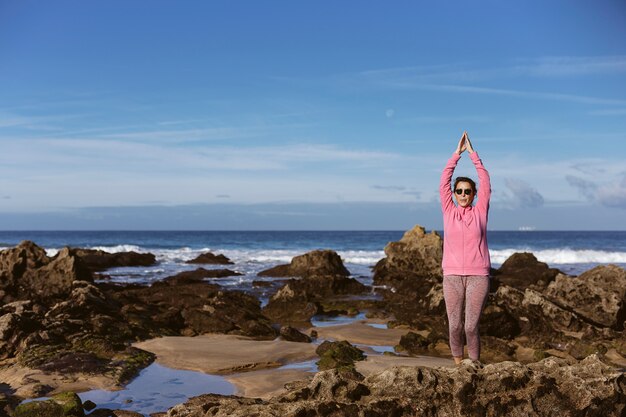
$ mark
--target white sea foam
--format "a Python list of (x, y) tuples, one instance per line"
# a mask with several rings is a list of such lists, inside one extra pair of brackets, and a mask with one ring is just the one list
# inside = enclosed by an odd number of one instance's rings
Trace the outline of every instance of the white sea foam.
[[(154, 254), (159, 263), (172, 264), (180, 264), (195, 258), (202, 253), (211, 252), (217, 254), (223, 254), (237, 264), (278, 264), (289, 263), (293, 257), (307, 253), (308, 249), (224, 249), (207, 247), (195, 249), (187, 247), (172, 249), (152, 249), (134, 245), (117, 245), (113, 246), (94, 246), (89, 249), (97, 249), (112, 253), (131, 251), (142, 253), (150, 252)], [(490, 250), (491, 261), (496, 266), (501, 264), (515, 252), (532, 252), (538, 260), (549, 265), (574, 264), (605, 264), (609, 263), (626, 264), (626, 252), (583, 249), (557, 248), (550, 249), (513, 248)], [(369, 266), (373, 265), (386, 256), (383, 250), (368, 251), (363, 250), (337, 251), (346, 264)], [(51, 257), (56, 255), (61, 248), (47, 248), (46, 254)]]
[(586, 264), (598, 263), (600, 264), (613, 263), (626, 264), (626, 252), (620, 252), (593, 250), (578, 250), (566, 248), (559, 248), (555, 249), (532, 250), (514, 249), (490, 250), (490, 255), (491, 259), (494, 264), (501, 264), (514, 253), (519, 252), (532, 252), (538, 260), (549, 265), (568, 264), (575, 264), (579, 263)]
[(376, 264), (379, 260), (385, 257), (385, 254), (383, 250), (378, 251), (339, 251), (338, 254), (340, 255), (344, 262), (348, 263), (366, 265), (372, 265)]
[[(128, 252), (132, 251), (140, 253), (145, 253), (150, 251), (137, 245), (116, 245), (114, 246), (93, 246), (86, 249), (101, 250), (108, 253)], [(57, 255), (61, 248), (48, 248), (45, 249), (47, 256), (52, 257)]]

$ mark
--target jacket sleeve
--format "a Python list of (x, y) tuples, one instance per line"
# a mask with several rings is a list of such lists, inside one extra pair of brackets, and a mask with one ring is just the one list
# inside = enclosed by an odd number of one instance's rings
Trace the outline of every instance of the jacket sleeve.
[(440, 181), (440, 189), (439, 187), (440, 194), (441, 206), (444, 213), (452, 208), (454, 205), (452, 198), (451, 183), (451, 179), (454, 171), (461, 156), (455, 152), (450, 158), (447, 163), (442, 173)]
[(479, 209), (485, 213), (488, 213), (491, 191), (490, 177), (488, 172), (483, 165), (481, 160), (478, 155), (477, 152), (473, 152), (470, 157), (476, 169), (478, 177), (479, 182), (477, 195), (478, 199), (476, 205)]

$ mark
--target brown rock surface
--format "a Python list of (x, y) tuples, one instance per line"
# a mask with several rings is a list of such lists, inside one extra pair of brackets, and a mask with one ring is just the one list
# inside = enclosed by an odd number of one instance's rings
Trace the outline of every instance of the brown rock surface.
[(626, 270), (615, 265), (609, 265), (596, 267), (576, 277), (570, 277), (562, 274), (557, 276), (555, 281), (550, 284), (544, 293), (549, 299), (582, 317), (586, 320), (599, 326), (612, 328), (616, 330), (623, 330), (626, 317)]
[(72, 255), (68, 249), (63, 249), (53, 258), (48, 257), (44, 249), (29, 241), (24, 241), (14, 248), (3, 250), (0, 254), (0, 301), (5, 303), (17, 300), (31, 299), (48, 301), (65, 297), (71, 290), (73, 280), (79, 280), (92, 281), (91, 274), (79, 258)]
[(315, 276), (342, 276), (346, 277), (350, 275), (349, 271), (345, 267), (340, 257), (336, 252), (329, 250), (316, 250), (294, 257), (289, 265), (281, 265), (258, 273), (259, 276), (286, 277), (301, 277), (305, 278)]
[(374, 268), (374, 283), (378, 285), (387, 284), (392, 284), (396, 282), (417, 278), (442, 278), (442, 270), (441, 266), (443, 250), (443, 241), (437, 232), (426, 233), (423, 227), (417, 225), (404, 234), (400, 241), (388, 243), (384, 249), (386, 257), (380, 260)]
[(148, 253), (138, 253), (134, 251), (111, 253), (100, 250), (76, 248), (71, 248), (70, 253), (81, 258), (91, 271), (101, 271), (109, 268), (131, 266), (150, 266), (156, 263), (155, 255)]
[(233, 264), (233, 262), (227, 257), (222, 254), (216, 255), (210, 252), (209, 252), (198, 255), (194, 260), (185, 261), (188, 264), (221, 264), (219, 265)]
[(494, 271), (494, 279), (492, 283), (495, 290), (500, 283), (522, 290), (532, 285), (538, 288), (545, 288), (561, 272), (557, 269), (548, 267), (547, 263), (539, 262), (535, 256), (531, 253), (523, 252), (525, 253), (515, 253), (505, 260), (499, 269)]
[(299, 325), (309, 323), (310, 318), (322, 311), (320, 304), (322, 300), (326, 301), (330, 298), (351, 294), (358, 294), (368, 291), (368, 287), (362, 284), (355, 279), (338, 275), (316, 276), (300, 279), (291, 279), (272, 296), (262, 312), (276, 322), (289, 325)]
[(572, 366), (562, 360), (551, 358), (529, 365), (507, 362), (481, 367), (466, 360), (457, 368), (394, 367), (366, 378), (353, 371), (331, 370), (317, 373), (310, 383), (293, 384), (290, 392), (266, 401), (255, 399), (214, 395), (202, 395), (170, 409), (165, 415), (172, 417), (178, 416), (197, 417), (209, 415), (217, 417), (226, 416), (239, 417), (254, 415), (260, 417), (281, 415), (300, 416), (428, 416), (432, 417), (473, 416), (596, 416), (617, 417), (622, 415), (626, 406), (626, 378), (621, 371), (606, 365), (596, 356), (591, 356)]

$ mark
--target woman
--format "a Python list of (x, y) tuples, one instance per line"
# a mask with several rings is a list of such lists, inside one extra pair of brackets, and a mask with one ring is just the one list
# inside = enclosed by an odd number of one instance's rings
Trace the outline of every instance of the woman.
[[(470, 360), (478, 361), (480, 356), (480, 342), (478, 328), (479, 319), (489, 291), (490, 258), (487, 243), (487, 227), (489, 204), (491, 191), (489, 174), (474, 150), (466, 132), (464, 132), (454, 153), (443, 170), (440, 183), (440, 193), (444, 224), (444, 245), (442, 266), (444, 275), (443, 288), (449, 326), (449, 338), (451, 351), (456, 364), (463, 360), (463, 332), (465, 332)], [(451, 178), (462, 153), (467, 150), (477, 171), (479, 183), (478, 192), (474, 180), (464, 177), (457, 177), (454, 182), (454, 194), (451, 189)], [(476, 196), (476, 205), (472, 205)], [(456, 201), (456, 206), (453, 201), (453, 196)]]

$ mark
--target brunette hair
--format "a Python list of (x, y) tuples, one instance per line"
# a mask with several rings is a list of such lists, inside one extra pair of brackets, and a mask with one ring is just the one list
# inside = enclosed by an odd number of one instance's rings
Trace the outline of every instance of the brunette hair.
[(458, 183), (461, 182), (466, 182), (470, 184), (473, 191), (473, 194), (476, 194), (476, 185), (474, 181), (470, 178), (466, 177), (456, 177), (454, 183), (454, 189), (456, 189)]

